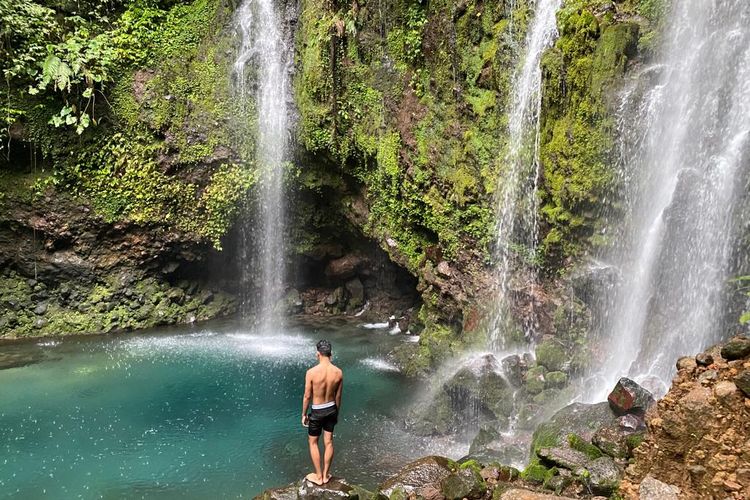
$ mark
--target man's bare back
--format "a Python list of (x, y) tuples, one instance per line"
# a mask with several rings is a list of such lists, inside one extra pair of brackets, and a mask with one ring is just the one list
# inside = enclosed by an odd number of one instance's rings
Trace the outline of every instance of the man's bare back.
[(327, 363), (322, 363), (309, 369), (306, 375), (312, 394), (312, 404), (316, 405), (334, 401), (339, 409), (341, 405), (340, 396), (338, 390), (343, 379), (343, 372), (330, 361)]
[[(302, 411), (302, 424), (308, 427), (310, 454), (316, 471), (307, 475), (307, 479), (317, 484), (327, 483), (330, 479), (330, 468), (334, 454), (333, 439), (333, 430), (338, 421), (338, 416), (341, 404), (343, 385), (343, 372), (331, 362), (332, 349), (330, 343), (326, 340), (322, 340), (316, 345), (318, 364), (306, 372)], [(322, 432), (325, 448), (323, 465), (321, 468), (318, 440)], [(312, 402), (312, 412), (307, 413)]]

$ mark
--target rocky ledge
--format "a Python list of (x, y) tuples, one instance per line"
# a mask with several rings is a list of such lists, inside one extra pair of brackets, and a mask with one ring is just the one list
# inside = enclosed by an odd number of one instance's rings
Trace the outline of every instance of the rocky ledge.
[(595, 498), (600, 495), (607, 496), (616, 495), (626, 467), (633, 455), (633, 451), (643, 439), (646, 429), (642, 414), (655, 403), (650, 393), (629, 379), (621, 379), (610, 395), (608, 402), (591, 405), (577, 403), (567, 406), (537, 428), (531, 447), (531, 461), (524, 471), (485, 458), (466, 457), (458, 461), (436, 456), (426, 457), (408, 464), (396, 474), (382, 483), (374, 492), (338, 479), (322, 487), (315, 486), (304, 480), (281, 488), (267, 490), (256, 498), (260, 500), (292, 500), (331, 499), (335, 498), (385, 500), (483, 500), (515, 499), (542, 500), (550, 498)]
[[(44, 197), (34, 202), (10, 192), (6, 193), (0, 205), (0, 338), (13, 338), (113, 332), (204, 320), (233, 313), (236, 309), (236, 300), (221, 283), (208, 273), (210, 260), (216, 253), (207, 243), (192, 235), (175, 230), (166, 224), (138, 224), (134, 222), (109, 222), (74, 197), (49, 189)], [(204, 275), (187, 271), (196, 267), (208, 270)]]
[(622, 494), (628, 499), (661, 500), (696, 498), (750, 499), (750, 338), (737, 336), (722, 346), (715, 346), (694, 357), (683, 357), (677, 363), (678, 372), (668, 393), (646, 416), (650, 434), (635, 451), (635, 462), (628, 468), (621, 489)]

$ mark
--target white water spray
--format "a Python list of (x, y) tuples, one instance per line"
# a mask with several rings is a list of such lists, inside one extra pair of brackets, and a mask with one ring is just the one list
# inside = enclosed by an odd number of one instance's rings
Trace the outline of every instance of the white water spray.
[(277, 327), (281, 319), (276, 309), (284, 292), (285, 276), (285, 232), (286, 202), (284, 186), (284, 167), (288, 152), (289, 123), (290, 81), (292, 54), (283, 29), (281, 14), (275, 6), (273, 0), (245, 0), (235, 14), (235, 26), (241, 38), (241, 44), (238, 56), (234, 64), (234, 80), (236, 93), (243, 102), (254, 99), (257, 123), (255, 154), (255, 164), (260, 172), (256, 227), (251, 230), (253, 259), (244, 272), (253, 274), (247, 281), (258, 282), (260, 286), (257, 299), (253, 300), (257, 315), (257, 325), (263, 333)]
[[(537, 0), (533, 20), (527, 33), (523, 58), (514, 74), (508, 119), (508, 150), (498, 191), (496, 215), (496, 246), (498, 265), (496, 272), (498, 286), (496, 311), (491, 328), (491, 349), (503, 349), (506, 345), (507, 330), (510, 326), (510, 307), (508, 297), (512, 277), (522, 263), (517, 253), (532, 257), (536, 250), (538, 231), (537, 227), (539, 163), (539, 124), (542, 82), (541, 59), (545, 50), (551, 46), (557, 36), (556, 15), (562, 0)], [(526, 331), (534, 325), (525, 325)]]
[(662, 393), (674, 372), (674, 362), (680, 355), (695, 354), (728, 333), (722, 323), (732, 250), (737, 234), (737, 200), (750, 169), (750, 4), (745, 0), (684, 0), (675, 2), (665, 37), (661, 63), (643, 72), (650, 79), (645, 90), (634, 88), (624, 94), (621, 107), (620, 132), (623, 136), (623, 165), (628, 204), (628, 224), (613, 253), (604, 257), (621, 269), (622, 279), (606, 307), (601, 343), (607, 347), (607, 356), (593, 372), (599, 390), (588, 393), (593, 400), (602, 400), (620, 376), (629, 376), (638, 380), (659, 379)]

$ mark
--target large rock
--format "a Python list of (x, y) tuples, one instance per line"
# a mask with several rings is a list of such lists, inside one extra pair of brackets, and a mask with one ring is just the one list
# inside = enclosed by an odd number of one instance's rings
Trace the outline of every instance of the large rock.
[(723, 346), (721, 350), (721, 356), (728, 361), (740, 359), (750, 356), (750, 339), (743, 336), (739, 336), (732, 339)]
[(629, 420), (628, 417), (636, 418), (632, 415), (625, 415), (612, 424), (606, 425), (598, 429), (591, 440), (592, 444), (611, 457), (623, 459), (629, 458), (632, 454), (633, 449), (641, 442), (645, 433), (639, 429), (640, 425)]
[(269, 489), (253, 498), (255, 500), (298, 500), (298, 484), (294, 483), (283, 487)]
[(577, 475), (588, 483), (592, 491), (597, 494), (608, 496), (612, 494), (618, 488), (623, 476), (623, 470), (616, 464), (612, 458), (604, 456), (590, 462), (581, 470), (576, 471)]
[(254, 500), (366, 500), (374, 496), (373, 494), (356, 485), (351, 485), (341, 478), (336, 477), (332, 477), (330, 481), (323, 485), (318, 485), (306, 479), (300, 481), (283, 487), (269, 489), (254, 498)]
[(634, 381), (628, 378), (622, 377), (608, 397), (608, 401), (613, 411), (619, 415), (629, 414), (644, 415), (647, 410), (656, 403), (652, 394)]
[(340, 282), (353, 278), (366, 262), (365, 258), (356, 254), (348, 254), (344, 256), (330, 261), (325, 269), (325, 274), (329, 279)]
[(332, 477), (330, 481), (323, 485), (318, 485), (308, 480), (302, 480), (297, 491), (299, 500), (355, 500), (360, 499), (360, 492), (354, 487), (341, 478)]
[(540, 448), (561, 446), (567, 443), (569, 434), (574, 434), (585, 440), (590, 441), (594, 434), (600, 427), (615, 422), (616, 417), (606, 402), (594, 404), (574, 403), (565, 407), (559, 411), (549, 420), (539, 425), (533, 434), (532, 443), (532, 452)]
[(750, 370), (746, 370), (739, 373), (734, 379), (734, 384), (744, 393), (745, 397), (750, 398)]
[(563, 467), (573, 471), (588, 465), (591, 460), (585, 453), (570, 448), (560, 447), (542, 448), (537, 451), (537, 456), (541, 459), (543, 463), (553, 466)]
[(667, 484), (656, 479), (650, 475), (647, 475), (641, 482), (639, 489), (639, 500), (679, 500), (680, 489), (674, 486)]
[(570, 497), (564, 497), (516, 488), (505, 490), (499, 498), (499, 500), (574, 500)]
[(435, 456), (428, 456), (408, 464), (404, 467), (396, 474), (382, 483), (379, 490), (381, 494), (390, 497), (392, 493), (398, 489), (407, 494), (411, 493), (420, 488), (427, 486), (432, 486), (438, 488), (442, 480), (450, 475), (455, 470), (455, 464), (445, 457)]
[(485, 482), (478, 471), (476, 471), (471, 468), (462, 468), (444, 478), (440, 483), (440, 490), (447, 500), (476, 499), (481, 498), (486, 491), (487, 487)]

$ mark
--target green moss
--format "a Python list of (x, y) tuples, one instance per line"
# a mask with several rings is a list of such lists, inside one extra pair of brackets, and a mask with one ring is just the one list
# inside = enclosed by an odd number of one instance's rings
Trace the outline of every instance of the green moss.
[(572, 449), (579, 451), (583, 453), (589, 458), (593, 460), (602, 457), (603, 455), (602, 451), (594, 445), (575, 434), (569, 434), (567, 438), (569, 444)]
[(554, 339), (548, 339), (539, 344), (536, 348), (536, 362), (540, 365), (552, 371), (559, 371), (565, 367), (568, 360), (568, 356), (563, 347)]
[(521, 473), (521, 479), (534, 483), (543, 484), (550, 480), (558, 472), (556, 468), (548, 468), (538, 463), (531, 463)]
[(559, 39), (543, 58), (544, 85), (540, 156), (544, 171), (545, 184), (541, 214), (550, 226), (541, 245), (547, 266), (555, 267), (566, 256), (577, 255), (587, 246), (605, 243), (597, 234), (599, 213), (606, 194), (615, 187), (612, 167), (614, 146), (613, 135), (614, 125), (608, 102), (608, 93), (616, 79), (624, 72), (628, 60), (636, 55), (639, 26), (632, 22), (615, 22), (609, 19), (599, 21), (592, 13), (595, 2), (580, 0), (568, 0), (558, 14)]

